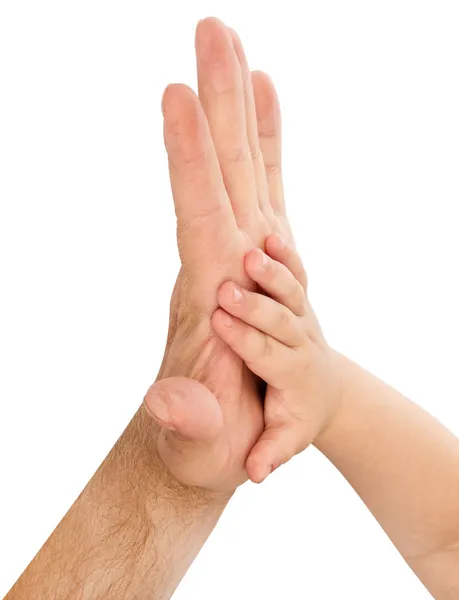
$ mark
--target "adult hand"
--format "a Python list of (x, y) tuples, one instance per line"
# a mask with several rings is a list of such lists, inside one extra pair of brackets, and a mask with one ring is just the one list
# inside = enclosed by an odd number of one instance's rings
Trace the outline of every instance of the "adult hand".
[(250, 73), (239, 36), (218, 19), (211, 17), (198, 22), (195, 41), (197, 61), (199, 97), (185, 84), (168, 84), (163, 97), (164, 139), (168, 155), (170, 178), (176, 213), (178, 245), (182, 266), (172, 295), (169, 334), (164, 358), (156, 383), (148, 390), (144, 402), (148, 411), (158, 424), (158, 450), (168, 470), (182, 483), (230, 493), (247, 479), (245, 464), (247, 456), (264, 429), (262, 383), (246, 367), (240, 358), (214, 334), (211, 318), (222, 318), (221, 310), (213, 316), (218, 306), (217, 290), (224, 281), (229, 279), (249, 289), (255, 288), (243, 270), (243, 257), (253, 247), (262, 247), (267, 235), (277, 232), (293, 245), (291, 231), (286, 217), (281, 170), (281, 128), (280, 109), (276, 91), (269, 77), (259, 70)]

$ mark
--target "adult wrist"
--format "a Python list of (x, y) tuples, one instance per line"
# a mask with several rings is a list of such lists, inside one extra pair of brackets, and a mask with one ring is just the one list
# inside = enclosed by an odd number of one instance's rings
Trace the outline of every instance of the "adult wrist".
[(187, 485), (175, 478), (166, 467), (158, 451), (158, 438), (161, 428), (151, 417), (142, 403), (109, 455), (109, 469), (116, 472), (115, 476), (124, 479), (128, 478), (131, 486), (136, 486), (136, 492), (143, 496), (140, 500), (144, 502), (148, 510), (158, 502), (171, 506), (177, 514), (189, 514), (191, 509), (193, 513), (201, 513), (214, 509), (222, 509), (227, 503), (234, 492), (218, 492), (201, 487)]

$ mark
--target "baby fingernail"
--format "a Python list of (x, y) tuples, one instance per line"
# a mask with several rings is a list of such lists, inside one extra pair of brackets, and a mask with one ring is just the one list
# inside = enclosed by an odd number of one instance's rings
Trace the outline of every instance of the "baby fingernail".
[(243, 297), (243, 296), (240, 290), (237, 286), (233, 286), (233, 300), (235, 303), (239, 303), (242, 301)]
[(270, 464), (271, 465), (267, 465), (264, 473), (263, 480), (264, 481), (274, 470), (274, 465)]
[(258, 254), (261, 255), (261, 262), (259, 258), (259, 263), (262, 268), (266, 267), (268, 263), (268, 258), (266, 254), (260, 249), (257, 250)]

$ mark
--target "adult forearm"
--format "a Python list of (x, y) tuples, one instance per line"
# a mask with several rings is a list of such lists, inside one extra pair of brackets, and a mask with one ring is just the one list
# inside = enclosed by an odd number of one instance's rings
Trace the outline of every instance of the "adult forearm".
[(342, 357), (343, 395), (341, 409), (336, 418), (315, 444), (344, 475), (374, 515), (408, 563), (426, 585), (439, 579), (433, 572), (442, 570), (442, 588), (435, 587), (436, 597), (447, 598), (452, 585), (459, 594), (459, 550), (456, 546), (459, 541), (459, 440), (432, 416), (398, 392), (351, 361)]
[(58, 526), (7, 596), (5, 600), (66, 600), (129, 599), (162, 600), (170, 597), (215, 525), (229, 498), (212, 494), (201, 489), (183, 486), (168, 474), (157, 455), (156, 448), (157, 427), (147, 415), (142, 405), (106, 459)]

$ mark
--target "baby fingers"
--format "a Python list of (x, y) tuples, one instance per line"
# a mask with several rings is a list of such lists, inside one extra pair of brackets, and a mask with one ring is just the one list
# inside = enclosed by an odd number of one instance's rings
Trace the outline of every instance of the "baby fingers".
[(297, 316), (304, 316), (306, 313), (306, 297), (304, 288), (287, 267), (271, 258), (260, 249), (254, 249), (247, 254), (245, 258), (245, 265), (246, 271), (250, 278), (256, 282), (269, 296), (289, 309)]
[(255, 328), (221, 309), (217, 309), (212, 317), (212, 325), (215, 331), (246, 364), (251, 371), (273, 386), (282, 386), (286, 372), (294, 362), (295, 350), (281, 343), (272, 337)]
[(228, 280), (220, 288), (218, 292), (218, 302), (224, 310), (249, 325), (272, 337), (276, 340), (291, 347), (300, 346), (304, 341), (304, 336), (298, 322), (298, 317), (291, 312), (288, 308), (266, 296), (243, 289)]

